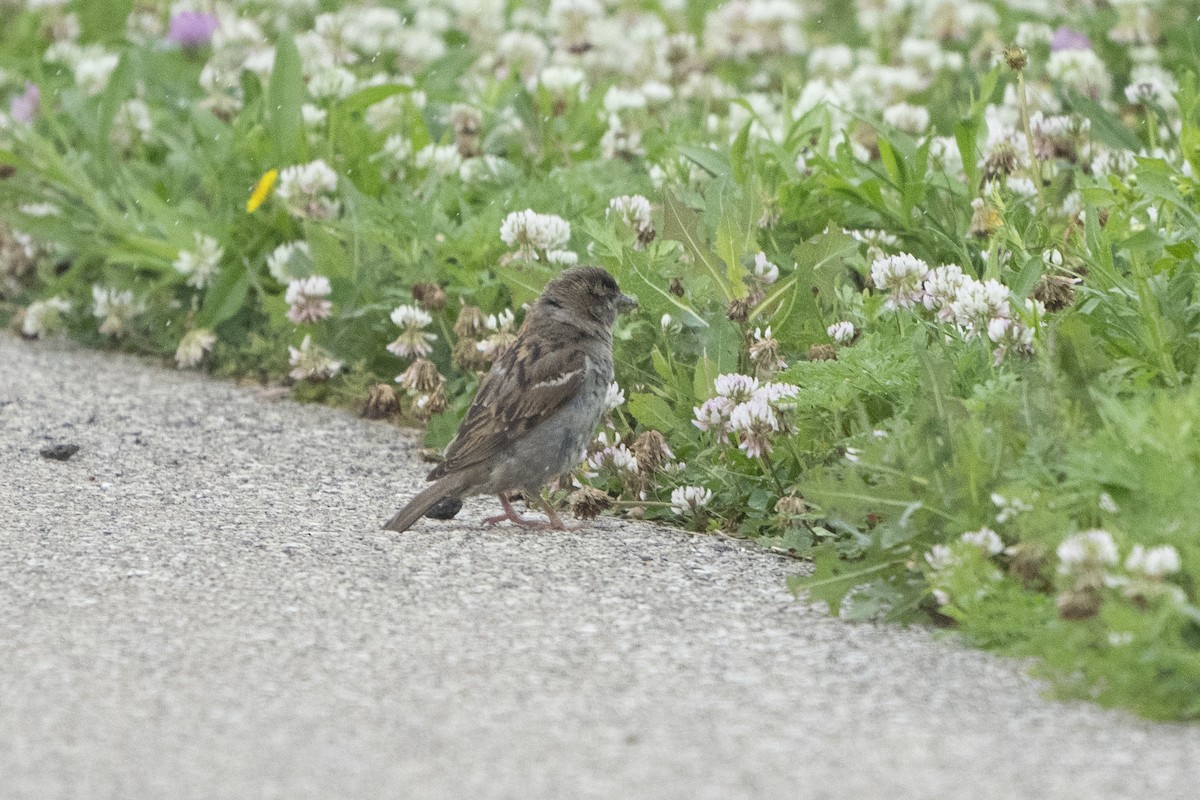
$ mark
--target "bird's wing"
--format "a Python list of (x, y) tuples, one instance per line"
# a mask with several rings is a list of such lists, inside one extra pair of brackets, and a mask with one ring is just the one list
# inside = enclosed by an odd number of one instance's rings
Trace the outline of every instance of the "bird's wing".
[(524, 334), (500, 357), (486, 376), (454, 440), (449, 447), (444, 461), (429, 474), (429, 481), (489, 461), (530, 430), (551, 417), (577, 395), (583, 384), (588, 365), (586, 356), (578, 340), (552, 346), (546, 337)]

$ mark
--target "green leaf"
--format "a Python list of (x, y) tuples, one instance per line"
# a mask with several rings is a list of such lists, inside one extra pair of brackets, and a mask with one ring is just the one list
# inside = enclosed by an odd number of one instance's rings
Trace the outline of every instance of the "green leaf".
[(354, 92), (338, 102), (337, 107), (341, 112), (352, 113), (362, 111), (377, 103), (394, 95), (413, 92), (413, 87), (404, 84), (391, 83), (370, 86)]
[(1094, 139), (1111, 147), (1131, 150), (1136, 152), (1142, 149), (1143, 145), (1140, 139), (1131, 131), (1114, 115), (1098, 103), (1072, 90), (1068, 95), (1068, 104), (1071, 108), (1089, 119), (1092, 124), (1091, 134)]
[(234, 263), (224, 265), (207, 289), (202, 304), (201, 309), (196, 318), (197, 327), (213, 329), (238, 313), (247, 300), (250, 284), (248, 271), (243, 264)]
[(715, 177), (722, 177), (730, 174), (731, 168), (728, 158), (724, 153), (705, 147), (681, 146), (677, 148), (680, 155), (711, 174)]
[(847, 593), (855, 587), (868, 582), (878, 574), (894, 567), (900, 562), (893, 561), (869, 566), (847, 569), (849, 565), (842, 561), (834, 545), (826, 542), (813, 550), (814, 572), (808, 576), (794, 576), (788, 579), (788, 588), (796, 594), (805, 593), (810, 601), (826, 601), (832, 614), (837, 615)]
[(77, 11), (83, 42), (115, 40), (123, 37), (127, 18), (132, 10), (132, 0), (76, 0), (74, 5)]
[(296, 164), (305, 158), (305, 146), (301, 110), (305, 94), (300, 55), (292, 35), (285, 33), (278, 39), (274, 64), (267, 92), (267, 105), (266, 112), (275, 163), (280, 166)]
[(688, 207), (674, 192), (668, 191), (664, 194), (663, 202), (664, 208), (663, 238), (680, 242), (696, 264), (703, 267), (722, 291), (727, 302), (733, 298), (722, 272), (715, 263), (715, 256), (710, 249), (701, 231), (701, 214)]
[(666, 400), (656, 395), (645, 393), (634, 393), (629, 402), (629, 410), (642, 426), (664, 433), (668, 433), (676, 428), (679, 422), (673, 410)]

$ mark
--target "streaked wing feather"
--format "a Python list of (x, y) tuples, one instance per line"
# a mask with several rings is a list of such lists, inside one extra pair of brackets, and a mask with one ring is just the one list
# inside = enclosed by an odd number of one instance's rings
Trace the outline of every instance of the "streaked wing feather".
[(497, 362), (486, 376), (454, 440), (448, 448), (445, 459), (429, 476), (430, 480), (490, 460), (527, 432), (559, 411), (580, 391), (587, 365), (583, 351), (575, 346), (553, 347), (543, 337), (526, 335), (520, 338)]

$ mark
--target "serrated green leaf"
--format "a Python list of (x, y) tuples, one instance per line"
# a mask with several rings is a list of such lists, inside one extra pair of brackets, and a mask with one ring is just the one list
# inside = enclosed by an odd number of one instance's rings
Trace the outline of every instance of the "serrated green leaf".
[(664, 433), (672, 432), (677, 426), (679, 422), (673, 410), (667, 401), (656, 395), (645, 393), (634, 393), (629, 400), (629, 410), (642, 426)]

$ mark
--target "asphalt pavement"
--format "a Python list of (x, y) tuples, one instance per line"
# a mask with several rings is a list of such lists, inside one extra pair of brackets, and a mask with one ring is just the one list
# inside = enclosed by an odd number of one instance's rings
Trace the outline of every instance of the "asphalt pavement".
[[(26, 342), (0, 333), (0, 799), (207, 800), (406, 798), (457, 799), (706, 798), (1194, 798), (1200, 783), (1200, 726), (1156, 724), (1080, 702), (1054, 702), (1022, 663), (969, 649), (929, 630), (842, 623), (790, 596), (784, 581), (799, 565), (743, 542), (609, 518), (568, 534), (481, 527), (478, 520), (496, 511), (494, 499), (477, 498), (452, 522), (423, 521), (403, 536), (378, 529), (422, 481), (416, 433), (328, 408), (298, 405), (271, 393), (61, 342)], [(65, 462), (39, 455), (55, 444), (79, 446)]]

